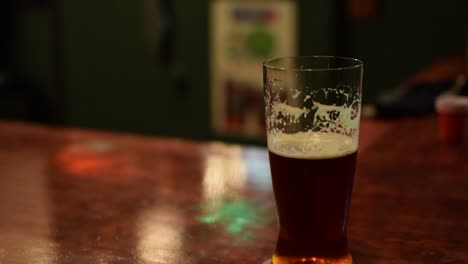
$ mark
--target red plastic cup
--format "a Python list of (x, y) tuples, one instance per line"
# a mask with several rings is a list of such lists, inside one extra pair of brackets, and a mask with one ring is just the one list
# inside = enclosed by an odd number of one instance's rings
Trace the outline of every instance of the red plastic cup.
[(445, 95), (439, 96), (436, 100), (436, 108), (438, 119), (438, 132), (440, 140), (445, 143), (452, 144), (459, 143), (463, 140), (464, 132), (465, 118), (468, 111), (468, 97), (451, 95)]

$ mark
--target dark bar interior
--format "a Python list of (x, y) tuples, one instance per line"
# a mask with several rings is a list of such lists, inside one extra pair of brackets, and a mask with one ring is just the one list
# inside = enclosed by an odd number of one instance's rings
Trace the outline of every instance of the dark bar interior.
[(284, 264), (270, 260), (277, 244), (278, 220), (268, 154), (263, 62), (271, 58), (320, 55), (356, 58), (364, 62), (358, 152), (347, 229), (353, 263), (468, 263), (468, 1), (338, 0), (132, 0), (1, 0), (0, 5), (0, 263), (34, 263), (47, 264), (84, 263), (201, 264), (228, 263)]

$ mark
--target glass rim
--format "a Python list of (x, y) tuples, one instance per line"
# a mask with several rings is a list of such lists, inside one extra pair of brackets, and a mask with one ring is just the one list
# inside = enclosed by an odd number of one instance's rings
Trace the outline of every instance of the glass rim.
[[(326, 71), (330, 71), (347, 70), (351, 69), (362, 68), (364, 64), (361, 60), (354, 58), (350, 57), (338, 56), (317, 55), (315, 56), (294, 56), (280, 57), (269, 59), (263, 62), (263, 67), (271, 70), (286, 71), (301, 71), (305, 72)], [(298, 68), (297, 67), (291, 68), (274, 66), (270, 64), (279, 61), (286, 60), (288, 59), (338, 59), (346, 61), (350, 61), (355, 62), (355, 65), (338, 67), (324, 68)]]

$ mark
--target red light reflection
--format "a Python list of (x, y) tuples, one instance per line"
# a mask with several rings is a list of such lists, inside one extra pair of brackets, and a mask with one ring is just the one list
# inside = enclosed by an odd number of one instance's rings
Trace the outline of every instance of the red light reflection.
[(82, 177), (95, 177), (112, 179), (115, 178), (120, 180), (123, 178), (147, 177), (150, 173), (142, 168), (139, 163), (138, 157), (133, 153), (124, 150), (104, 141), (98, 141), (94, 142), (89, 142), (69, 144), (60, 149), (54, 157), (54, 164), (61, 170), (72, 175)]

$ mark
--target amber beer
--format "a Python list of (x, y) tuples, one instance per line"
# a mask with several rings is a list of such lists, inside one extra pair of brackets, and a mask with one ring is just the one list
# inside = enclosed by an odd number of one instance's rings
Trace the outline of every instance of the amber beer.
[[(351, 263), (351, 256), (348, 251), (346, 232), (347, 217), (353, 184), (357, 152), (352, 146), (350, 139), (347, 143), (345, 136), (335, 135), (326, 135), (327, 143), (320, 148), (307, 147), (307, 138), (296, 141), (278, 139), (269, 146), (270, 165), (280, 227), (279, 235), (273, 260), (273, 264), (305, 263), (323, 263), (317, 260), (329, 261), (324, 263)], [(312, 258), (316, 261), (300, 262)]]

